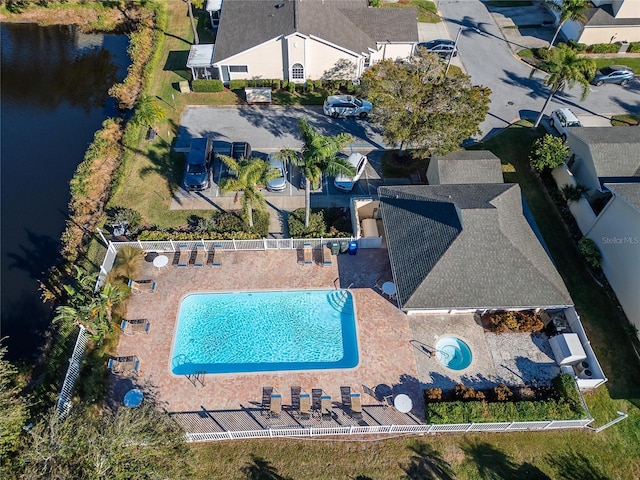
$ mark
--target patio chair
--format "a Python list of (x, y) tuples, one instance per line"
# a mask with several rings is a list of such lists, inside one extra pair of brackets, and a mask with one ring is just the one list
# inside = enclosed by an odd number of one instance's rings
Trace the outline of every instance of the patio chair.
[(279, 393), (273, 393), (271, 394), (269, 411), (267, 415), (268, 418), (278, 418), (282, 410), (282, 395)]
[(178, 247), (179, 256), (177, 266), (180, 267), (186, 267), (188, 266), (191, 254), (191, 253), (190, 249), (189, 251), (186, 244), (180, 244)]
[(320, 415), (321, 401), (322, 393), (322, 389), (312, 389), (312, 405), (311, 407), (314, 414), (316, 414)]
[(311, 265), (313, 261), (312, 254), (312, 248), (311, 244), (307, 243), (305, 243), (303, 247), (303, 255), (304, 261), (302, 262), (306, 265)]
[(132, 335), (138, 332), (148, 333), (150, 328), (150, 322), (146, 319), (134, 319), (130, 320), (123, 320), (121, 324), (121, 329), (125, 335)]
[(300, 406), (300, 401), (301, 387), (299, 386), (291, 386), (291, 406), (294, 411), (298, 411)]
[(329, 244), (327, 244), (322, 247), (323, 257), (323, 266), (331, 266), (332, 264), (331, 248)]
[(307, 420), (311, 418), (311, 396), (305, 392), (301, 392), (299, 400), (300, 401), (298, 413), (298, 416), (300, 419)]
[(348, 386), (342, 386), (340, 387), (341, 397), (341, 402), (344, 408), (347, 413), (351, 408), (351, 388)]
[(361, 393), (352, 392), (350, 395), (350, 401), (351, 405), (350, 412), (350, 416), (355, 419), (362, 419), (363, 415), (361, 399)]
[(326, 419), (332, 419), (332, 399), (330, 395), (321, 395), (320, 417), (322, 421), (326, 417), (330, 417)]
[(262, 400), (261, 405), (263, 410), (262, 412), (263, 416), (266, 412), (270, 410), (271, 406), (271, 397), (274, 390), (273, 387), (263, 387), (262, 392)]
[(139, 368), (140, 362), (137, 356), (121, 356), (119, 357), (115, 357), (108, 360), (107, 368), (111, 370), (114, 373), (119, 373), (131, 371), (136, 372), (140, 369)]
[(214, 244), (214, 256), (212, 265), (215, 267), (220, 267), (222, 266), (222, 262), (223, 252), (222, 247), (220, 244), (216, 244), (215, 246)]
[(196, 256), (194, 262), (194, 266), (199, 267), (204, 267), (206, 260), (206, 258), (207, 252), (206, 252), (204, 244), (197, 244), (196, 247)]
[(146, 280), (136, 281), (129, 279), (128, 285), (131, 290), (133, 294), (150, 293), (155, 293), (156, 289), (156, 282), (151, 280)]

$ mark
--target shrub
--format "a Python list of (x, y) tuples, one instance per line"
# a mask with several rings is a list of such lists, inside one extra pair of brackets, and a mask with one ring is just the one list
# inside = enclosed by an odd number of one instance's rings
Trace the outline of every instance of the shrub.
[(382, 0), (369, 0), (369, 6), (374, 7), (381, 7)]
[[(466, 386), (462, 384), (456, 384), (453, 391), (455, 398), (465, 401), (477, 400), (478, 392), (474, 388), (470, 386)], [(481, 396), (484, 398), (484, 395)]]
[(564, 198), (567, 202), (572, 201), (577, 201), (581, 198), (583, 193), (585, 193), (588, 189), (584, 185), (580, 184), (573, 185), (567, 184), (560, 189)]
[(438, 388), (428, 388), (424, 390), (424, 395), (425, 401), (426, 403), (433, 402), (441, 401), (442, 397), (442, 389)]
[(487, 313), (482, 316), (483, 323), (488, 330), (495, 333), (502, 333), (510, 331), (527, 332), (540, 332), (544, 327), (544, 323), (538, 315), (530, 311), (504, 311), (502, 312), (493, 312)]
[(358, 88), (351, 80), (349, 81), (348, 81), (346, 85), (346, 89), (348, 94), (355, 94)]
[(535, 141), (529, 158), (532, 167), (538, 171), (542, 171), (547, 168), (552, 169), (557, 167), (563, 164), (567, 156), (569, 149), (564, 143), (562, 139), (545, 133), (545, 136)]
[(323, 81), (320, 79), (314, 81), (315, 88), (318, 90), (321, 90), (323, 87)]
[(279, 90), (281, 87), (281, 80), (277, 79), (275, 79), (271, 81), (271, 87), (275, 90)]
[(242, 79), (240, 80), (230, 80), (229, 85), (229, 89), (232, 90), (240, 90), (246, 87), (248, 83), (247, 80)]
[(327, 232), (327, 227), (324, 220), (324, 210), (312, 211), (310, 215), (309, 227), (307, 229), (304, 224), (305, 216), (305, 209), (303, 208), (290, 213), (288, 217), (289, 232), (292, 238), (304, 238), (325, 237)]
[(597, 54), (602, 53), (616, 53), (619, 51), (620, 45), (619, 43), (600, 43), (591, 45), (586, 49), (591, 53)]
[(294, 93), (296, 89), (296, 84), (292, 82), (289, 82), (288, 85), (288, 90), (290, 93)]
[(591, 239), (584, 236), (578, 243), (578, 249), (585, 259), (589, 266), (595, 269), (599, 269), (601, 266), (602, 256), (600, 251), (596, 243)]
[(629, 52), (636, 53), (640, 53), (640, 42), (632, 42), (630, 43)]
[(222, 92), (224, 89), (223, 81), (214, 79), (208, 80), (192, 80), (192, 89), (194, 92), (211, 93)]
[(313, 81), (308, 80), (305, 84), (305, 89), (306, 87), (307, 92), (311, 93), (315, 92), (314, 91), (315, 86)]
[(494, 388), (494, 392), (495, 398), (496, 400), (501, 402), (508, 401), (513, 397), (513, 394), (507, 385), (501, 384)]
[(587, 49), (587, 45), (583, 43), (576, 42), (575, 40), (569, 40), (568, 45), (571, 48), (581, 53), (586, 51)]
[(141, 214), (135, 210), (124, 207), (119, 206), (115, 206), (107, 209), (106, 213), (108, 223), (112, 225), (117, 224), (124, 222), (127, 222), (129, 226), (129, 229), (133, 230), (137, 228), (140, 224), (142, 220)]
[(575, 411), (579, 413), (583, 411), (583, 406), (581, 397), (575, 381), (572, 375), (567, 373), (561, 373), (552, 379), (552, 385), (557, 392), (561, 399), (568, 403), (572, 408)]
[(286, 90), (288, 89), (289, 81), (287, 79), (283, 79), (281, 83), (281, 89)]

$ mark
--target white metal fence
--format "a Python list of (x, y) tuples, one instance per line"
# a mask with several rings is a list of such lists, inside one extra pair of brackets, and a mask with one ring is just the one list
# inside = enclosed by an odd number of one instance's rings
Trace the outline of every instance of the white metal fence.
[(401, 434), (463, 433), (477, 431), (494, 432), (550, 430), (584, 428), (591, 423), (593, 419), (581, 419), (579, 420), (563, 420), (516, 422), (485, 423), (449, 424), (445, 425), (429, 424), (358, 426), (306, 427), (274, 427), (258, 430), (210, 432), (204, 433), (188, 433), (184, 436), (188, 442), (201, 442), (240, 439), (280, 437), (308, 437), (323, 436)]
[(67, 371), (58, 399), (56, 407), (59, 415), (64, 416), (68, 413), (71, 407), (71, 402), (73, 390), (76, 382), (79, 375), (82, 359), (84, 355), (87, 342), (89, 338), (84, 327), (80, 324), (80, 330), (78, 334), (72, 355), (69, 361), (69, 365)]

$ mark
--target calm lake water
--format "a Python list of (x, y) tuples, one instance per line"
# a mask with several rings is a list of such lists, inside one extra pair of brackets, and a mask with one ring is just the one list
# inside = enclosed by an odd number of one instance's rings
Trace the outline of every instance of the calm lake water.
[(128, 38), (123, 35), (82, 34), (73, 26), (40, 27), (31, 24), (1, 24), (0, 29), (1, 61), (0, 81), (1, 235), (1, 304), (2, 336), (8, 336), (9, 357), (29, 359), (41, 344), (42, 332), (50, 322), (51, 309), (40, 301), (37, 281), (59, 257), (59, 240), (65, 224), (69, 199), (69, 182), (87, 147), (105, 119), (119, 115), (115, 102), (107, 93), (110, 86), (124, 79), (129, 62), (127, 54)]

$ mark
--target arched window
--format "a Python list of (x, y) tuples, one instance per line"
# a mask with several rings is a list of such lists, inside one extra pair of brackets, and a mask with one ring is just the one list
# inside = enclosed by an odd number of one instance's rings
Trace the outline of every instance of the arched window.
[(299, 63), (296, 63), (292, 66), (291, 71), (291, 79), (294, 80), (304, 80), (304, 69), (303, 65)]

